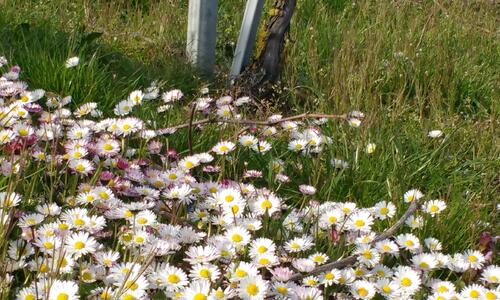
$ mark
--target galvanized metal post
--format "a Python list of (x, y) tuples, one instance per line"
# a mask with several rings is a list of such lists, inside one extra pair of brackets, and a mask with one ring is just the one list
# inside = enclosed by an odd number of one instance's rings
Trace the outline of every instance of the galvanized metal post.
[(244, 67), (247, 66), (250, 61), (252, 54), (262, 11), (265, 0), (248, 0), (246, 6), (245, 12), (233, 60), (230, 75), (231, 80), (239, 75)]
[(186, 50), (189, 61), (205, 75), (212, 75), (215, 63), (216, 34), (217, 12), (218, 0), (189, 0), (188, 26), (187, 35), (187, 45)]

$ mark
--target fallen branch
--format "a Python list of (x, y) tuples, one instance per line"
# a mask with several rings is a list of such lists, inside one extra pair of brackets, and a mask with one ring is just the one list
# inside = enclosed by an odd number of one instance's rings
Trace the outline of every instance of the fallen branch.
[(174, 132), (179, 129), (187, 128), (191, 128), (195, 126), (213, 123), (222, 123), (237, 124), (249, 126), (270, 126), (278, 124), (283, 122), (290, 121), (308, 119), (313, 118), (318, 119), (322, 118), (333, 119), (347, 119), (347, 115), (343, 114), (341, 115), (337, 115), (317, 113), (304, 113), (297, 115), (288, 117), (277, 120), (271, 120), (263, 121), (243, 119), (240, 120), (236, 119), (223, 119), (209, 118), (196, 121), (190, 120), (190, 122), (162, 129), (157, 130), (157, 134), (161, 135), (166, 134), (170, 134)]
[[(290, 281), (297, 281), (311, 275), (316, 275), (325, 272), (329, 271), (335, 268), (340, 269), (344, 268), (348, 266), (353, 265), (357, 262), (358, 255), (352, 255), (334, 262), (329, 263), (319, 266), (311, 271), (305, 274), (296, 274), (287, 280)], [(378, 242), (388, 238), (394, 235), (395, 233), (405, 222), (418, 208), (418, 200), (414, 200), (410, 205), (407, 210), (399, 220), (388, 229), (376, 237), (374, 239), (370, 244), (374, 244)]]

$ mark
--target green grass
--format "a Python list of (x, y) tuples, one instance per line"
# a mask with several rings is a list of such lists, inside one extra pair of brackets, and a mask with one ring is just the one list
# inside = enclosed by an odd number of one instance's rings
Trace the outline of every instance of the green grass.
[[(433, 236), (443, 241), (447, 251), (458, 251), (474, 245), (479, 233), (484, 230), (494, 231), (499, 216), (494, 206), (498, 203), (500, 159), (498, 136), (500, 45), (498, 41), (494, 3), (485, 1), (476, 3), (424, 1), (360, 1), (318, 1), (300, 1), (286, 50), (283, 84), (287, 87), (279, 97), (288, 102), (290, 112), (315, 111), (341, 113), (354, 109), (365, 111), (369, 117), (361, 129), (354, 129), (334, 123), (325, 129), (335, 138), (326, 158), (301, 160), (280, 150), (286, 145), (276, 145), (272, 155), (291, 162), (288, 172), (294, 184), (310, 183), (318, 187), (317, 198), (323, 200), (352, 200), (362, 205), (371, 205), (382, 199), (392, 200), (402, 207), (401, 194), (416, 186), (432, 197), (445, 199), (449, 205), (446, 213), (428, 222), (420, 234)], [(186, 64), (183, 52), (186, 27), (187, 1), (88, 1), (22, 1), (4, 0), (0, 6), (0, 53), (23, 68), (22, 76), (32, 87), (75, 97), (75, 104), (96, 101), (107, 112), (133, 89), (148, 86), (152, 80), (160, 80), (165, 87), (181, 88), (190, 97), (195, 96), (199, 87), (207, 84), (217, 92), (223, 90), (224, 74), (228, 69), (239, 28), (244, 1), (220, 1), (218, 65), (222, 75), (212, 82), (202, 79)], [(207, 150), (222, 137), (232, 137), (232, 130), (221, 132), (214, 127), (194, 134), (195, 150)], [(144, 115), (159, 127), (185, 122), (189, 113), (183, 109), (176, 109), (161, 117), (146, 108)], [(329, 159), (338, 157), (350, 161), (354, 168), (343, 172), (334, 171), (329, 164)], [(82, 65), (75, 69), (64, 70), (64, 61), (73, 54), (82, 57)], [(241, 152), (241, 161), (250, 160), (250, 168), (268, 169), (267, 163)], [(182, 132), (167, 142), (180, 150), (187, 149), (186, 134)], [(443, 140), (430, 140), (425, 136), (429, 129), (442, 129), (446, 134)], [(292, 185), (281, 188), (292, 204), (298, 199)], [(369, 157), (363, 152), (368, 141), (377, 143), (377, 151)], [(243, 166), (239, 163), (231, 171), (239, 174)]]

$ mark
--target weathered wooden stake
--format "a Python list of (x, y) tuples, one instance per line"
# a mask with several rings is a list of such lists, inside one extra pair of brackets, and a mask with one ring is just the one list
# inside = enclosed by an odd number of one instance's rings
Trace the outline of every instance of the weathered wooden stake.
[(239, 36), (230, 73), (230, 79), (232, 80), (240, 74), (244, 67), (248, 65), (250, 61), (255, 43), (256, 36), (264, 3), (264, 0), (248, 0), (247, 2)]
[(187, 45), (186, 50), (189, 61), (205, 75), (212, 75), (215, 63), (216, 34), (217, 12), (218, 0), (189, 0), (188, 26), (187, 35)]

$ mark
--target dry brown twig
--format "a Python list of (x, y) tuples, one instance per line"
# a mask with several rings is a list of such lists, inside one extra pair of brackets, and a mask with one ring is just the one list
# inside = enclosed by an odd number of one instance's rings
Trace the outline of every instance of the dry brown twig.
[[(311, 271), (306, 274), (302, 274), (298, 273), (289, 278), (288, 281), (297, 281), (311, 275), (316, 275), (324, 272), (329, 271), (335, 268), (344, 268), (351, 265), (356, 264), (358, 255), (352, 255), (345, 258), (329, 263), (320, 266)], [(418, 200), (414, 200), (410, 205), (407, 210), (398, 221), (394, 224), (388, 229), (376, 237), (370, 244), (374, 244), (378, 242), (388, 238), (392, 236), (418, 208)]]
[(290, 121), (309, 119), (318, 119), (322, 118), (331, 119), (347, 119), (347, 115), (345, 114), (338, 115), (334, 114), (310, 113), (305, 113), (297, 115), (288, 117), (277, 120), (271, 120), (263, 121), (244, 119), (231, 119), (223, 120), (225, 119), (208, 118), (196, 121), (193, 121), (191, 116), (190, 122), (166, 128), (157, 130), (157, 134), (167, 134), (172, 133), (179, 129), (187, 128), (191, 128), (194, 126), (203, 125), (213, 123), (222, 123), (237, 124), (249, 126), (270, 126), (278, 124), (283, 122)]

